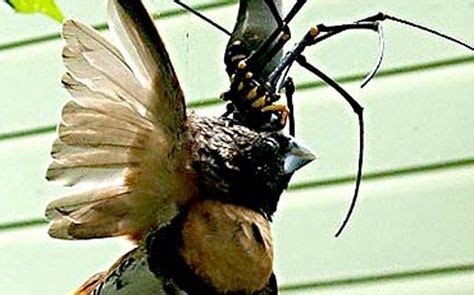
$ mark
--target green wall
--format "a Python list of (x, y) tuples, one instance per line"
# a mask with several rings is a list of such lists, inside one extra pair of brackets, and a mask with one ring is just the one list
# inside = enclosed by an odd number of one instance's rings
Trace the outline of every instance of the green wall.
[[(307, 58), (333, 77), (344, 78), (344, 85), (366, 109), (366, 162), (359, 203), (348, 227), (339, 239), (332, 237), (350, 204), (357, 159), (357, 120), (346, 104), (333, 90), (314, 82), (313, 77), (296, 68), (292, 75), (300, 88), (296, 96), (297, 136), (318, 152), (319, 158), (294, 177), (291, 190), (284, 195), (274, 222), (276, 273), (285, 294), (474, 294), (474, 56), (471, 52), (426, 34), (391, 23), (385, 23), (386, 56), (381, 73), (364, 90), (359, 88), (360, 76), (370, 71), (377, 54), (377, 35), (365, 32), (347, 33), (308, 51)], [(64, 70), (60, 54), (63, 43), (58, 37), (60, 26), (44, 16), (14, 15), (3, 2), (0, 8), (0, 213), (0, 282), (3, 294), (64, 294), (80, 284), (90, 275), (105, 268), (132, 246), (122, 239), (69, 242), (54, 240), (47, 236), (43, 210), (48, 201), (68, 190), (46, 182), (44, 176), (61, 107), (69, 98), (58, 82)], [(171, 13), (179, 9), (170, 1), (152, 1), (149, 6), (163, 16), (157, 23), (179, 77), (189, 104), (200, 113), (217, 115), (223, 111), (223, 104), (197, 107), (201, 102), (212, 102), (228, 85), (222, 60), (227, 37), (191, 15)], [(310, 1), (292, 25), (295, 43), (311, 25), (347, 22), (381, 11), (419, 22), (474, 44), (473, 16), (474, 5), (468, 0), (440, 1), (351, 0)], [(105, 1), (63, 1), (57, 1), (67, 16), (92, 24), (102, 24), (105, 19)], [(203, 12), (230, 29), (238, 7), (233, 3), (199, 0), (190, 4), (225, 3)], [(284, 1), (287, 6), (294, 1)]]

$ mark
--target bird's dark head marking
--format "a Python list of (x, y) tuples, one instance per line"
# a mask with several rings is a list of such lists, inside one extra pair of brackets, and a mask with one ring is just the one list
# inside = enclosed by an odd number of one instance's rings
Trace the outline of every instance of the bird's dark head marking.
[(287, 187), (293, 173), (297, 170), (315, 159), (315, 157), (310, 150), (298, 143), (294, 138), (286, 136), (278, 132), (271, 132), (267, 133), (262, 133), (260, 138), (246, 151), (237, 156), (238, 165), (240, 169), (241, 185), (238, 189), (246, 206), (256, 210), (262, 211), (269, 219), (275, 211), (281, 194)]
[(315, 159), (315, 157), (311, 152), (292, 137), (284, 135), (280, 132), (256, 132), (246, 127), (233, 123), (232, 119), (221, 118), (217, 119), (203, 119), (196, 124), (201, 127), (195, 137), (198, 145), (194, 167), (200, 180), (200, 195), (206, 198), (216, 199), (244, 206), (262, 213), (269, 218), (275, 212), (280, 195), (287, 187), (291, 177), (296, 170)]

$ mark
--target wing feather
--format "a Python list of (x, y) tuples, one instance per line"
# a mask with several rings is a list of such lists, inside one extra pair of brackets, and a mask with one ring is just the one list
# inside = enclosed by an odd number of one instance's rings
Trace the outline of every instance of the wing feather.
[(124, 235), (128, 235), (134, 238), (143, 237), (150, 228), (167, 223), (178, 211), (176, 203), (168, 202), (162, 204), (153, 201), (157, 196), (140, 190), (125, 184), (91, 190), (74, 194), (55, 200), (48, 205), (45, 216), (52, 221), (50, 225), (49, 234), (53, 237), (61, 239), (90, 239)]
[[(67, 107), (81, 108), (87, 110), (93, 110), (97, 112), (102, 113), (109, 117), (116, 118), (125, 122), (135, 124), (145, 129), (150, 130), (153, 128), (153, 123), (147, 120), (147, 118), (141, 116), (134, 107), (130, 105), (127, 101), (108, 96), (106, 94), (91, 90), (84, 84), (74, 78), (70, 73), (66, 73), (62, 78), (62, 82), (66, 89), (70, 93), (74, 100), (68, 102)], [(67, 110), (63, 110), (63, 114)], [(74, 101), (77, 104), (73, 104)]]
[(110, 18), (110, 26), (118, 34), (122, 50), (118, 49), (92, 28), (77, 21), (69, 20), (63, 24), (63, 36), (66, 42), (63, 52), (63, 60), (68, 72), (62, 77), (62, 83), (74, 99), (66, 103), (62, 111), (62, 120), (58, 127), (58, 136), (53, 145), (51, 153), (53, 160), (47, 171), (47, 179), (61, 181), (66, 185), (83, 187), (87, 186), (89, 190), (73, 194), (51, 202), (46, 209), (46, 215), (51, 221), (49, 235), (63, 239), (84, 239), (123, 235), (140, 236), (153, 227), (158, 227), (168, 222), (178, 212), (178, 207), (196, 194), (195, 178), (190, 163), (188, 137), (183, 135), (186, 117), (185, 113), (184, 98), (165, 48), (151, 19), (140, 1), (132, 0), (123, 1), (109, 0), (108, 11)]
[(71, 145), (79, 145), (83, 144), (94, 145), (111, 145), (131, 147), (143, 147), (143, 143), (148, 139), (138, 134), (133, 133), (133, 130), (129, 130), (115, 126), (106, 126), (94, 125), (94, 123), (78, 126), (68, 126), (61, 123), (58, 128), (58, 134), (60, 139), (64, 142)]
[(124, 64), (124, 60), (122, 55), (115, 46), (111, 45), (108, 41), (99, 34), (98, 35), (96, 30), (75, 20), (70, 19), (65, 21), (63, 28), (62, 34), (64, 39), (72, 46), (76, 48), (82, 47), (87, 48), (91, 51), (104, 51), (108, 52), (114, 56)]
[(142, 1), (118, 0), (110, 0), (108, 3), (109, 26), (119, 42), (119, 46), (127, 62), (138, 79), (145, 89), (153, 89), (154, 93), (150, 103), (154, 105), (159, 119), (163, 125), (168, 127), (169, 136), (173, 136), (173, 130), (181, 128), (186, 116), (184, 97), (163, 42), (157, 31), (152, 19), (141, 2)]
[[(70, 101), (63, 107), (62, 116), (62, 124), (69, 126), (120, 126), (120, 128), (132, 131), (141, 134), (147, 134), (151, 129), (150, 127), (146, 128), (139, 120), (132, 120), (132, 118), (120, 113), (120, 110), (116, 110), (116, 104), (110, 104), (102, 105), (102, 111), (98, 108), (92, 106), (88, 108), (81, 106), (74, 101)], [(108, 107), (109, 114), (102, 112)]]
[(55, 200), (49, 203), (47, 207), (45, 212), (45, 216), (49, 219), (60, 217), (64, 217), (69, 215), (73, 212), (77, 211), (77, 209), (87, 206), (93, 205), (116, 197), (125, 195), (131, 192), (131, 188), (124, 186), (118, 185), (116, 186), (108, 187), (81, 192), (69, 195)]
[(123, 186), (115, 186), (79, 193), (63, 198), (56, 200), (49, 204), (46, 210), (46, 216), (52, 220), (48, 233), (53, 237), (63, 239), (73, 239), (79, 237), (86, 239), (121, 235), (127, 233), (123, 227), (123, 218), (126, 214), (126, 208), (124, 199), (130, 192), (130, 188)]
[(99, 92), (112, 97), (116, 100), (122, 100), (127, 97), (125, 101), (138, 111), (143, 116), (149, 119), (153, 117), (153, 109), (146, 104), (142, 99), (148, 95), (138, 82), (126, 65), (120, 60), (106, 51), (88, 52), (86, 48), (75, 48), (67, 44), (63, 49), (63, 61), (70, 74), (77, 80), (81, 82), (95, 92)]

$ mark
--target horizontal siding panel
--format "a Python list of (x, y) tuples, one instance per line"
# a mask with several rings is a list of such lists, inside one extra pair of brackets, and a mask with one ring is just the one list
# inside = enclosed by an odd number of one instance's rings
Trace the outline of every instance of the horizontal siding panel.
[(48, 237), (45, 227), (15, 231), (0, 234), (0, 268), (2, 272), (0, 279), (3, 294), (29, 295), (34, 294), (49, 294), (53, 295), (68, 294), (96, 272), (105, 270), (109, 267), (122, 255), (126, 253), (131, 246), (127, 241), (120, 239), (105, 239), (93, 241), (68, 241), (54, 240)]
[[(0, 4), (0, 15), (1, 13), (0, 24), (1, 31), (0, 38), (0, 48), (17, 43), (24, 43), (24, 41), (34, 39), (41, 40), (58, 34), (60, 27), (59, 23), (41, 14), (34, 14), (30, 15), (22, 14), (16, 14), (3, 0)], [(70, 1), (66, 0), (55, 0), (66, 18), (74, 18), (83, 20), (85, 22), (96, 25), (103, 24), (106, 19), (106, 1), (100, 1), (100, 4), (95, 0)], [(179, 9), (177, 5), (171, 1), (165, 0), (144, 0), (145, 4), (151, 9), (161, 13)], [(226, 0), (193, 0), (191, 5), (197, 5), (220, 2), (221, 3), (230, 2)]]
[[(408, 1), (386, 0), (337, 0), (335, 1), (308, 1), (310, 5), (303, 7), (303, 13), (295, 19), (292, 36), (297, 39), (308, 30), (309, 26), (324, 23), (330, 25), (350, 22), (376, 13), (380, 11), (431, 27), (431, 28), (457, 37), (472, 45), (474, 41), (474, 36), (469, 24), (474, 8), (468, 1), (458, 0), (450, 2), (439, 0)], [(465, 49), (441, 40), (428, 34), (386, 20), (383, 24), (386, 46), (385, 58), (383, 67), (394, 67), (437, 60), (470, 53)], [(346, 33), (323, 45), (319, 45), (316, 49), (309, 49), (307, 56), (315, 55), (311, 60), (333, 75), (340, 75), (349, 74), (356, 70), (369, 73), (377, 55), (377, 37), (375, 33), (359, 32), (352, 33)], [(289, 6), (293, 1), (283, 1)]]
[(353, 189), (352, 185), (344, 185), (331, 188), (290, 192), (285, 195), (275, 216), (274, 229), (276, 244), (276, 272), (282, 284), (289, 285), (364, 276), (375, 275), (474, 263), (474, 198), (474, 166), (464, 168), (450, 169), (429, 173), (390, 178), (374, 181), (367, 181), (363, 183), (358, 204), (348, 226), (339, 238), (334, 238), (334, 234), (347, 211)]
[[(471, 38), (465, 41), (473, 41), (468, 27), (461, 25), (469, 19), (473, 8), (467, 2), (460, 0), (452, 1), (448, 3), (440, 0), (430, 1), (425, 0), (414, 3), (406, 1), (385, 0), (379, 1), (372, 0), (370, 1), (356, 0), (354, 1), (317, 1), (307, 3), (294, 22), (296, 36), (302, 34), (311, 25), (322, 22), (332, 23), (349, 22), (375, 12), (382, 11), (414, 20), (460, 37)], [(29, 15), (15, 14), (7, 4), (1, 2), (0, 6), (2, 34), (0, 36), (0, 46), (33, 38), (40, 39), (45, 36), (58, 33), (59, 24), (39, 14)], [(57, 5), (63, 10), (65, 17), (81, 19), (85, 22), (97, 25), (105, 23), (105, 1), (99, 8), (93, 0), (86, 0), (76, 3), (65, 0), (56, 0)], [(181, 10), (181, 7), (170, 1), (164, 0), (144, 0), (148, 7), (159, 14), (166, 14), (170, 11)], [(236, 12), (237, 0), (193, 0), (186, 3), (197, 7), (210, 5), (215, 7), (233, 5)], [(284, 2), (286, 11), (288, 11), (293, 2)], [(224, 24), (230, 30), (233, 24)]]
[(66, 188), (60, 188), (59, 186), (49, 184), (45, 179), (46, 170), (50, 161), (50, 148), (54, 139), (53, 135), (46, 136), (35, 136), (0, 144), (0, 164), (4, 168), (0, 170), (0, 180), (1, 184), (0, 193), (2, 204), (0, 208), (0, 223), (5, 223), (16, 221), (35, 219), (43, 216), (46, 202), (62, 192), (67, 192)]
[[(60, 86), (59, 80), (64, 70), (59, 57), (63, 41), (57, 40), (37, 45), (0, 52), (0, 63), (2, 67), (0, 74), (0, 84), (5, 104), (0, 113), (0, 120), (7, 123), (0, 125), (0, 133), (15, 131), (53, 124), (57, 116), (57, 106), (65, 100), (65, 93)], [(188, 15), (159, 21), (159, 27), (176, 68), (188, 101), (193, 101), (203, 98), (216, 97), (228, 87), (228, 83), (222, 60), (227, 37), (194, 16)], [(357, 32), (347, 34), (308, 52), (307, 58), (335, 77), (343, 75), (366, 73), (370, 71), (377, 55), (376, 38), (373, 34)], [(384, 69), (427, 62), (467, 55), (468, 51), (430, 36), (422, 36), (412, 30), (408, 31), (391, 24), (387, 29), (387, 49)], [(417, 13), (403, 13), (407, 7), (396, 5), (396, 1), (387, 1), (379, 5), (368, 6), (360, 1), (356, 1), (359, 5), (352, 4), (344, 8), (345, 4), (339, 3), (340, 12), (331, 17), (336, 8), (326, 2), (327, 9), (316, 1), (304, 8), (304, 13), (295, 20), (294, 41), (289, 44), (296, 42), (308, 27), (326, 19), (331, 23), (351, 20), (356, 15), (360, 16), (377, 7), (381, 9), (393, 6), (395, 12), (417, 19)], [(420, 14), (430, 7), (436, 7), (431, 14), (433, 21), (448, 32), (474, 42), (468, 28), (466, 11), (473, 12), (473, 8), (466, 5), (465, 1), (458, 1), (454, 4), (436, 0), (432, 6), (427, 4), (415, 4), (414, 10)], [(231, 28), (235, 17), (236, 5), (206, 12), (207, 15), (227, 27)], [(294, 74), (296, 82), (301, 83), (313, 79), (307, 74), (295, 69)], [(452, 17), (444, 19), (441, 15), (447, 15), (450, 10)], [(320, 13), (321, 17), (316, 17), (314, 13)], [(204, 68), (207, 75), (201, 74)], [(420, 21), (426, 19), (420, 15)], [(29, 87), (20, 87), (26, 83)]]
[[(352, 186), (344, 185), (331, 188), (307, 190), (285, 194), (275, 217), (274, 231), (276, 247), (276, 273), (281, 286), (292, 286), (304, 283), (317, 283), (323, 281), (403, 272), (422, 269), (435, 269), (441, 267), (474, 263), (474, 218), (472, 214), (474, 207), (472, 196), (474, 192), (474, 166), (468, 169), (448, 170), (415, 176), (365, 182), (362, 190), (361, 199), (349, 226), (339, 239), (335, 239), (333, 235), (347, 208)], [(119, 238), (93, 241), (71, 242), (48, 239), (45, 226), (32, 229), (1, 232), (0, 237), (0, 269), (15, 269), (0, 277), (0, 284), (7, 293), (30, 294), (34, 291), (40, 294), (64, 294), (79, 284), (88, 276), (107, 267), (131, 246)], [(364, 294), (362, 290), (367, 290), (368, 294), (394, 294), (389, 281), (380, 281), (364, 286), (352, 286), (357, 294)], [(406, 295), (417, 286), (411, 286), (406, 279), (400, 283)], [(319, 288), (317, 292), (328, 292), (332, 290)], [(304, 294), (302, 290), (287, 294)], [(333, 290), (344, 291), (343, 287)], [(372, 290), (383, 290), (378, 293)]]
[(283, 295), (308, 295), (312, 294), (317, 295), (414, 295), (438, 295), (442, 294), (457, 295), (470, 295), (474, 293), (474, 272), (469, 272), (465, 273), (452, 275), (440, 275), (420, 278), (416, 277), (401, 280), (387, 281), (383, 281), (366, 284), (359, 284), (324, 288), (306, 289), (300, 289), (293, 291), (289, 291), (285, 290), (280, 293)]
[[(27, 39), (39, 37), (52, 34), (57, 34), (61, 24), (41, 14), (34, 14), (30, 15), (24, 14), (16, 14), (3, 0), (0, 4), (0, 26), (1, 30), (0, 39), (0, 46), (11, 43)], [(97, 1), (93, 0), (72, 1), (62, 0), (56, 0), (56, 2), (66, 17), (72, 15), (83, 18), (86, 21), (93, 24), (101, 22), (105, 19), (105, 4), (100, 6), (103, 9), (97, 9)]]
[[(366, 124), (366, 174), (411, 167), (413, 171), (429, 164), (458, 162), (458, 167), (384, 178), (363, 182), (358, 206), (348, 227), (339, 239), (332, 238), (348, 207), (353, 188), (351, 183), (287, 192), (275, 217), (276, 271), (281, 285), (289, 286), (410, 271), (474, 263), (474, 200), (474, 151), (472, 83), (474, 65), (472, 57), (463, 64), (377, 79), (361, 91), (355, 83), (345, 83), (346, 88), (365, 106)], [(47, 238), (45, 226), (28, 229), (0, 230), (0, 282), (5, 294), (65, 294), (95, 272), (106, 268), (131, 246), (121, 239), (78, 242), (65, 242)], [(54, 40), (8, 50), (0, 50), (2, 105), (0, 109), (0, 134), (55, 125), (61, 106), (68, 97), (58, 81), (64, 70), (60, 60), (62, 40)], [(318, 88), (299, 92), (296, 96), (297, 136), (318, 152), (319, 158), (293, 178), (293, 184), (344, 178), (355, 174), (357, 151), (357, 119), (342, 99), (329, 88)], [(50, 133), (0, 141), (0, 199), (0, 226), (17, 221), (40, 220), (47, 201), (67, 190), (46, 182), (43, 177), (49, 161), (49, 151), (54, 135)], [(227, 37), (190, 14), (158, 21), (159, 28), (176, 69), (189, 103), (204, 98), (217, 97), (228, 85), (222, 60)], [(470, 22), (474, 7), (469, 1), (435, 1), (355, 0), (351, 1), (310, 1), (295, 20), (292, 44), (312, 25), (323, 22), (327, 24), (347, 22), (380, 10), (424, 24), (474, 43)], [(283, 294), (473, 294), (474, 273), (465, 274), (406, 278), (399, 280), (291, 291), (285, 288)], [(377, 54), (375, 33), (356, 32), (347, 34), (307, 52), (308, 59), (335, 78), (369, 72)], [(435, 62), (469, 55), (467, 51), (422, 33), (387, 23), (385, 30), (387, 49), (383, 69)], [(15, 15), (0, 2), (0, 45), (57, 33), (60, 25), (45, 17)], [(105, 8), (98, 9), (94, 0), (76, 2), (58, 0), (66, 15), (94, 24), (103, 23)], [(204, 12), (210, 17), (231, 29), (237, 9), (236, 5)], [(159, 12), (177, 8), (171, 1), (151, 0), (150, 7)], [(297, 83), (313, 81), (312, 76), (296, 68), (292, 73)], [(220, 114), (224, 108), (220, 105), (199, 110), (207, 114)], [(214, 3), (218, 1), (200, 0), (189, 4)]]
[[(0, 72), (0, 86), (4, 91), (3, 96), (5, 104), (0, 112), (0, 121), (5, 123), (0, 126), (0, 133), (33, 128), (40, 126), (56, 124), (59, 107), (66, 101), (68, 94), (61, 86), (60, 79), (65, 70), (60, 59), (63, 43), (62, 39), (51, 42), (43, 43), (36, 46), (30, 46), (0, 53), (0, 64), (3, 68)], [(160, 21), (160, 30), (179, 76), (182, 86), (189, 101), (204, 97), (214, 97), (224, 90), (227, 80), (222, 59), (227, 38), (218, 32), (211, 34), (202, 28), (208, 28), (200, 20), (190, 16), (181, 17)], [(213, 64), (213, 74), (204, 75), (197, 68), (208, 68)], [(229, 9), (219, 9), (213, 13), (228, 14)], [(215, 54), (209, 56), (207, 46), (212, 49)], [(192, 32), (199, 29), (199, 38)], [(204, 37), (206, 33), (206, 43), (200, 42)], [(229, 22), (235, 17), (228, 16)], [(166, 40), (174, 40), (177, 42), (166, 42)], [(190, 71), (190, 62), (194, 67)], [(214, 60), (207, 57), (215, 56)], [(189, 31), (192, 37), (187, 37)], [(196, 52), (191, 47), (201, 51)], [(22, 87), (25, 83), (29, 87)], [(187, 24), (183, 25), (185, 19)]]
[[(360, 90), (355, 82), (346, 86), (365, 109), (365, 172), (369, 173), (381, 170), (388, 170), (410, 166), (417, 166), (460, 159), (474, 159), (474, 135), (472, 128), (474, 121), (472, 114), (474, 107), (472, 78), (474, 74), (474, 64), (418, 73), (414, 73), (383, 79), (376, 79), (365, 89)], [(301, 92), (295, 96), (296, 114), (296, 136), (314, 149), (320, 157), (306, 169), (304, 173), (296, 173), (294, 182), (345, 176), (355, 174), (358, 152), (358, 130), (357, 117), (343, 99), (332, 89), (325, 88)]]
[[(474, 66), (460, 66), (447, 69), (375, 80), (367, 91), (362, 91), (359, 99), (366, 109), (366, 164), (364, 170), (366, 174), (403, 168), (461, 160), (474, 161), (474, 134), (470, 131), (474, 125), (472, 94), (474, 90), (470, 77), (474, 74)], [(357, 121), (343, 100), (329, 88), (301, 92), (295, 97), (297, 121), (297, 137), (317, 152), (319, 158), (294, 176), (293, 183), (318, 181), (355, 175), (357, 158)], [(3, 168), (0, 172), (0, 195), (6, 197), (0, 208), (0, 223), (41, 217), (46, 201), (57, 195), (68, 191), (43, 180), (49, 160), (49, 151), (55, 134), (49, 134), (6, 140), (0, 144), (0, 164)], [(199, 113), (216, 115), (222, 113), (223, 107), (219, 105), (200, 109)], [(358, 95), (356, 86), (352, 84), (348, 88)], [(59, 105), (55, 111), (59, 114)]]

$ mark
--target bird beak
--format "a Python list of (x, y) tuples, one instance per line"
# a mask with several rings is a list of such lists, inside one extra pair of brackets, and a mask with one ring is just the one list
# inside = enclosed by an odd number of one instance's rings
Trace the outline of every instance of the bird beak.
[(313, 161), (316, 157), (309, 149), (298, 143), (293, 139), (290, 143), (290, 148), (289, 152), (285, 154), (284, 170), (285, 174), (290, 175), (300, 168)]

